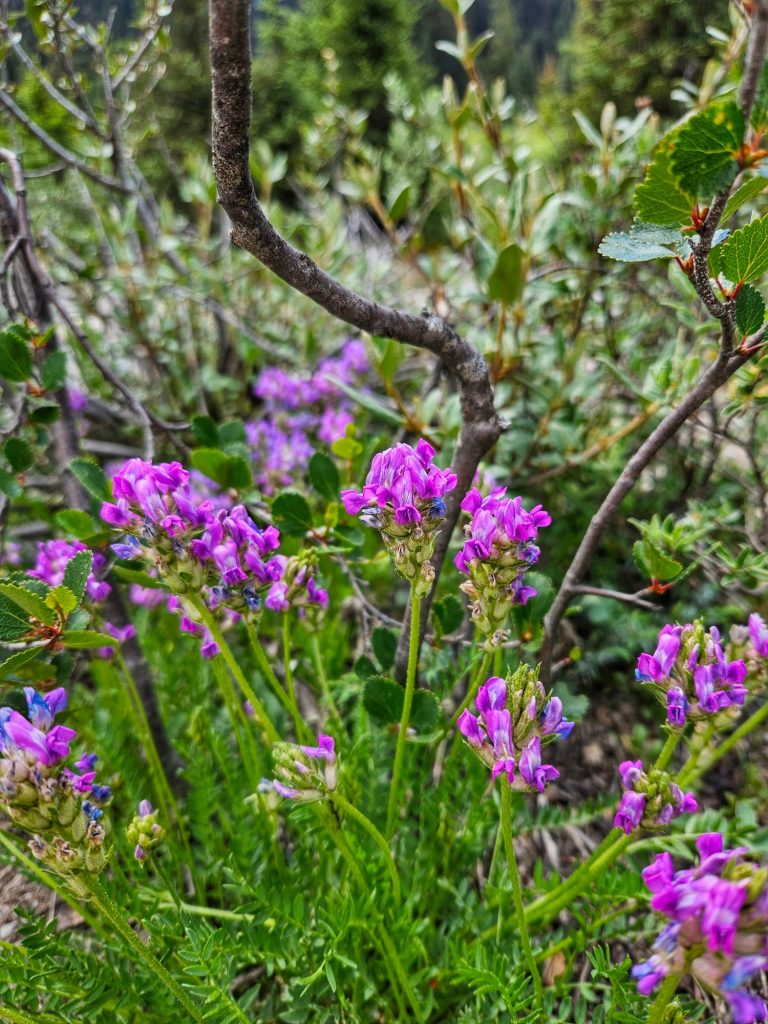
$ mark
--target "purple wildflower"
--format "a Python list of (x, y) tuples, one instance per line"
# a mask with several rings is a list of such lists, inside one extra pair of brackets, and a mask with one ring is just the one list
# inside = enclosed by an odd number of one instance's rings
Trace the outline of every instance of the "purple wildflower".
[(334, 737), (320, 733), (316, 746), (281, 743), (275, 744), (273, 748), (273, 756), (277, 778), (261, 789), (271, 788), (284, 798), (299, 802), (311, 802), (324, 799), (329, 793), (336, 789), (337, 781), (337, 769)]
[(53, 724), (54, 715), (66, 707), (66, 693), (60, 688), (43, 697), (31, 688), (25, 687), (28, 709), (28, 719), (11, 708), (0, 708), (0, 753), (12, 760), (22, 758), (32, 765), (38, 764), (48, 768), (56, 765), (69, 755), (71, 742), (76, 735), (76, 731), (67, 727)]
[(706, 631), (701, 621), (683, 626), (666, 625), (660, 632), (654, 654), (642, 653), (638, 659), (636, 674), (638, 680), (653, 687), (666, 705), (668, 722), (674, 728), (683, 728), (687, 721), (696, 721), (735, 705), (742, 706), (749, 692), (744, 684), (747, 669), (743, 660), (728, 660), (723, 649), (719, 632), (715, 626)]
[(522, 507), (522, 498), (505, 498), (505, 488), (495, 488), (486, 498), (476, 489), (471, 489), (462, 501), (462, 509), (471, 515), (471, 522), (465, 526), (465, 543), (454, 559), (457, 569), (471, 578), (460, 587), (471, 597), (472, 618), (491, 643), (499, 641), (503, 634), (502, 627), (513, 605), (523, 605), (538, 592), (524, 583), (523, 573), (538, 560), (540, 549), (533, 543), (540, 529), (551, 524), (551, 517), (539, 505), (529, 512)]
[(759, 614), (753, 612), (748, 619), (748, 625), (749, 635), (755, 654), (762, 658), (768, 657), (768, 626)]
[(562, 706), (558, 698), (548, 698), (535, 672), (524, 665), (509, 678), (491, 677), (478, 691), (475, 703), (479, 717), (464, 709), (456, 724), (464, 739), (491, 771), (493, 781), (504, 773), (513, 788), (520, 791), (543, 791), (548, 783), (559, 777), (559, 772), (551, 765), (542, 763), (542, 742), (549, 743), (570, 733), (573, 724), (562, 718)]
[(420, 440), (415, 449), (403, 442), (374, 456), (363, 490), (343, 490), (340, 495), (346, 511), (351, 515), (358, 516), (362, 522), (380, 531), (399, 573), (415, 585), (419, 596), (425, 596), (431, 588), (435, 572), (429, 561), (434, 549), (435, 532), (446, 515), (445, 495), (456, 487), (457, 477), (451, 470), (442, 470), (433, 463), (434, 450), (425, 440)]
[(669, 853), (660, 854), (643, 873), (644, 881), (652, 894), (651, 907), (670, 921), (655, 941), (651, 958), (631, 970), (641, 994), (648, 995), (671, 973), (681, 973), (687, 970), (708, 990), (720, 993), (729, 1002), (735, 1024), (751, 1024), (768, 1019), (768, 1008), (762, 999), (743, 990), (754, 975), (768, 967), (768, 957), (765, 952), (768, 927), (768, 906), (765, 870), (750, 859), (746, 849), (724, 850), (722, 837), (718, 832), (700, 837), (697, 843), (700, 859), (698, 866), (676, 872)]
[(622, 830), (627, 836), (638, 828), (657, 829), (664, 827), (673, 819), (687, 813), (693, 813), (699, 808), (692, 793), (685, 793), (675, 784), (667, 773), (653, 770), (646, 774), (642, 761), (623, 761), (618, 769), (624, 791), (614, 821), (614, 827)]

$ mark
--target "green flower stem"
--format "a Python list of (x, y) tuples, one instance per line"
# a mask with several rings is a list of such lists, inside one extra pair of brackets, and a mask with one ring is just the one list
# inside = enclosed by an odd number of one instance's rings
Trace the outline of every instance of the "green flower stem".
[(716, 724), (711, 719), (700, 733), (694, 733), (689, 748), (689, 755), (676, 779), (678, 786), (684, 787), (695, 770), (699, 759), (708, 746), (716, 731)]
[(514, 908), (525, 960), (533, 983), (535, 1006), (540, 1013), (543, 1008), (543, 996), (541, 979), (531, 946), (522, 899), (521, 885), (515, 855), (511, 808), (511, 791), (507, 777), (503, 774), (501, 778), (500, 794), (501, 802), (501, 826), (510, 879), (512, 886)]
[(373, 840), (381, 851), (392, 882), (393, 893), (396, 904), (401, 904), (401, 885), (398, 871), (391, 853), (389, 845), (382, 834), (368, 817), (338, 793), (334, 792), (331, 797), (332, 803), (361, 826)]
[(254, 735), (241, 701), (239, 699), (230, 675), (226, 667), (218, 657), (212, 659), (212, 669), (223, 700), (228, 710), (233, 726), (243, 762), (250, 780), (257, 781), (261, 777), (260, 760), (259, 752), (254, 741)]
[(415, 686), (419, 646), (420, 614), (421, 599), (416, 592), (416, 582), (411, 585), (411, 614), (408, 663), (403, 710), (398, 734), (387, 808), (385, 835), (390, 839), (393, 833), (398, 806), (399, 790), (407, 736), (407, 730), (410, 718)]
[(0, 828), (0, 844), (34, 877), (43, 885), (52, 890), (65, 902), (80, 915), (94, 932), (103, 938), (107, 935), (98, 919), (82, 906), (57, 877), (47, 872), (32, 858), (26, 855), (7, 834), (4, 830)]
[(295, 726), (297, 739), (301, 742), (311, 743), (314, 738), (303, 719), (298, 707), (295, 690), (295, 684), (291, 664), (291, 646), (290, 617), (288, 611), (283, 614), (282, 639), (282, 645), (284, 672), (291, 714)]
[(590, 923), (586, 927), (572, 932), (560, 941), (534, 954), (537, 962), (543, 962), (560, 952), (568, 949), (579, 941), (585, 939), (590, 935), (598, 933), (602, 927), (614, 920), (631, 912), (636, 906), (636, 901), (630, 900)]
[[(378, 920), (375, 925), (365, 924), (367, 930), (379, 947), (379, 951), (390, 974), (398, 1003), (401, 1008), (401, 1015), (405, 1015), (403, 994), (411, 1007), (416, 1020), (421, 1024), (424, 1018), (414, 994), (396, 948), (383, 924)], [(364, 895), (370, 899), (371, 893), (370, 887), (356, 858), (343, 834), (332, 822), (328, 815), (321, 815), (330, 835), (343, 857), (351, 873)]]
[(666, 1015), (666, 1011), (676, 992), (680, 979), (680, 974), (670, 974), (665, 979), (649, 1011), (648, 1024), (663, 1024)]
[(131, 927), (120, 908), (115, 904), (96, 877), (88, 884), (92, 897), (93, 903), (110, 922), (132, 950), (167, 989), (196, 1024), (204, 1024), (203, 1019), (192, 1000), (184, 991), (168, 970), (154, 955)]
[(664, 770), (667, 766), (683, 734), (684, 728), (677, 730), (671, 730), (668, 735), (664, 745), (653, 767), (657, 770)]
[(466, 696), (438, 737), (438, 742), (443, 740), (455, 727), (457, 722), (464, 710), (468, 708), (471, 702), (475, 697), (481, 683), (487, 675), (493, 655), (490, 651), (486, 651), (483, 656), (482, 660), (474, 677), (471, 681)]
[(166, 774), (154, 740), (142, 701), (132, 674), (118, 646), (115, 651), (114, 660), (124, 680), (134, 717), (139, 740), (144, 749), (155, 795), (162, 815), (169, 823), (175, 819), (181, 835), (182, 831), (180, 811)]
[(247, 622), (246, 627), (251, 647), (260, 671), (269, 684), (273, 692), (289, 715), (293, 718), (293, 711), (288, 696), (273, 670), (260, 639), (255, 626), (252, 622)]
[(322, 655), (320, 650), (318, 634), (314, 631), (310, 637), (311, 650), (314, 667), (319, 681), (324, 701), (332, 717), (346, 737), (346, 730), (341, 715), (333, 697), (325, 670)]
[(193, 606), (218, 646), (223, 657), (243, 695), (250, 703), (256, 717), (260, 723), (270, 744), (278, 742), (280, 738), (276, 729), (265, 709), (259, 700), (245, 676), (227, 641), (224, 636), (219, 624), (199, 596), (190, 594), (185, 597)]
[[(526, 909), (526, 917), (528, 921), (550, 920), (583, 891), (586, 886), (590, 884), (599, 869), (605, 869), (615, 862), (632, 841), (632, 836), (627, 836), (619, 829), (613, 828), (585, 862), (583, 862), (570, 876), (554, 889), (529, 905)], [(652, 770), (663, 770), (669, 762), (685, 730), (670, 731)]]
[(689, 767), (687, 763), (681, 774), (680, 783), (684, 780), (686, 784), (690, 784), (698, 780), (700, 776), (707, 771), (732, 750), (735, 745), (760, 725), (768, 716), (768, 702), (748, 718), (708, 755), (703, 758), (702, 763), (694, 763)]

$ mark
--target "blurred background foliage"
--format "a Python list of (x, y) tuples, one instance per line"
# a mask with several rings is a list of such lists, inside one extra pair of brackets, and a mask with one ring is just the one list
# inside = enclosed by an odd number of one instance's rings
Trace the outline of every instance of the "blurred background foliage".
[[(715, 352), (716, 337), (677, 266), (619, 266), (596, 255), (604, 234), (631, 220), (631, 197), (662, 131), (716, 94), (734, 91), (745, 34), (738, 10), (724, 2), (637, 0), (630, 19), (621, 0), (475, 0), (303, 0), (293, 3), (263, 0), (255, 5), (252, 170), (259, 194), (278, 230), (354, 289), (408, 309), (430, 308), (448, 319), (489, 358), (499, 409), (509, 424), (487, 468), (494, 478), (553, 513), (540, 570), (558, 583), (594, 511), (632, 452)], [(182, 429), (153, 428), (158, 449), (167, 458), (211, 442), (192, 417), (250, 423), (267, 414), (251, 387), (264, 366), (279, 365), (299, 374), (339, 348), (350, 333), (229, 244), (227, 220), (217, 206), (210, 159), (206, 8), (204, 0), (120, 4), (30, 0), (25, 11), (10, 9), (1, 43), (6, 92), (17, 111), (0, 122), (0, 143), (21, 154), (28, 176), (28, 202), (41, 259), (89, 342), (156, 418)], [(688, 425), (642, 478), (601, 549), (587, 583), (634, 594), (651, 581), (632, 553), (640, 524), (672, 516), (680, 534), (647, 525), (654, 547), (693, 571), (677, 586), (655, 597), (658, 615), (587, 594), (569, 617), (560, 652), (574, 686), (592, 686), (625, 667), (664, 620), (725, 608), (726, 619), (760, 607), (768, 578), (764, 394), (758, 367), (750, 365)], [(423, 434), (449, 453), (459, 427), (459, 407), (451, 382), (431, 357), (376, 338), (367, 342), (371, 372), (363, 385), (346, 390), (358, 438), (339, 461), (344, 479), (357, 477), (377, 443)], [(84, 451), (105, 463), (141, 450), (136, 415), (75, 338), (64, 331), (70, 386), (90, 396), (78, 419)], [(5, 539), (42, 536), (57, 484), (47, 477), (46, 431), (38, 424), (31, 468), (3, 463)], [(48, 85), (73, 99), (90, 123), (64, 109)], [(239, 430), (229, 434), (237, 452), (259, 461)], [(760, 207), (760, 196), (734, 214), (732, 228)], [(88, 171), (124, 182), (122, 192), (97, 182)], [(105, 99), (98, 65), (116, 86)], [(529, 622), (526, 638), (535, 652), (539, 627)], [(50, 139), (66, 148), (63, 160), (51, 150)], [(450, 569), (440, 587), (456, 589)]]

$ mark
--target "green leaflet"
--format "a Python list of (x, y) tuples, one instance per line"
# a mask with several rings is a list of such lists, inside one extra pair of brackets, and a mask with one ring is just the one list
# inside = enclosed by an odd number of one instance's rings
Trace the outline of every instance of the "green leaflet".
[(740, 168), (734, 154), (742, 145), (745, 127), (742, 112), (734, 102), (710, 107), (691, 118), (680, 130), (672, 145), (671, 166), (679, 186), (683, 191), (699, 197), (708, 198), (730, 185), (735, 180)]
[(768, 218), (764, 217), (754, 221), (733, 233), (723, 245), (721, 265), (723, 272), (729, 280), (735, 283), (754, 280), (768, 270)]
[(763, 324), (765, 313), (765, 303), (759, 292), (750, 285), (744, 285), (736, 298), (735, 307), (736, 321), (739, 332), (743, 335), (750, 335), (757, 331)]
[(655, 225), (682, 225), (690, 220), (691, 211), (695, 204), (695, 199), (679, 186), (671, 165), (671, 154), (668, 148), (659, 148), (653, 161), (647, 169), (644, 181), (636, 189), (633, 203), (638, 219), (642, 222)]

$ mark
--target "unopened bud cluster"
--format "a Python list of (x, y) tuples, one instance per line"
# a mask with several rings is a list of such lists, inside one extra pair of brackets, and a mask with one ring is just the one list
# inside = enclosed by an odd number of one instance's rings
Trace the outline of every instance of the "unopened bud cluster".
[(272, 789), (284, 798), (305, 803), (322, 800), (336, 789), (338, 780), (334, 740), (331, 736), (320, 734), (318, 738), (318, 746), (297, 745), (288, 743), (276, 743), (272, 750), (276, 779), (268, 783), (266, 788)]
[(653, 769), (646, 773), (642, 760), (622, 762), (619, 771), (624, 792), (614, 822), (614, 827), (622, 829), (627, 835), (640, 828), (651, 830), (662, 829), (673, 819), (683, 814), (697, 812), (698, 806), (693, 793), (684, 793), (667, 772)]
[(138, 810), (126, 830), (126, 835), (130, 844), (134, 846), (134, 855), (137, 861), (144, 862), (148, 854), (162, 843), (165, 837), (165, 830), (157, 821), (157, 816), (149, 800), (142, 800), (139, 804)]

